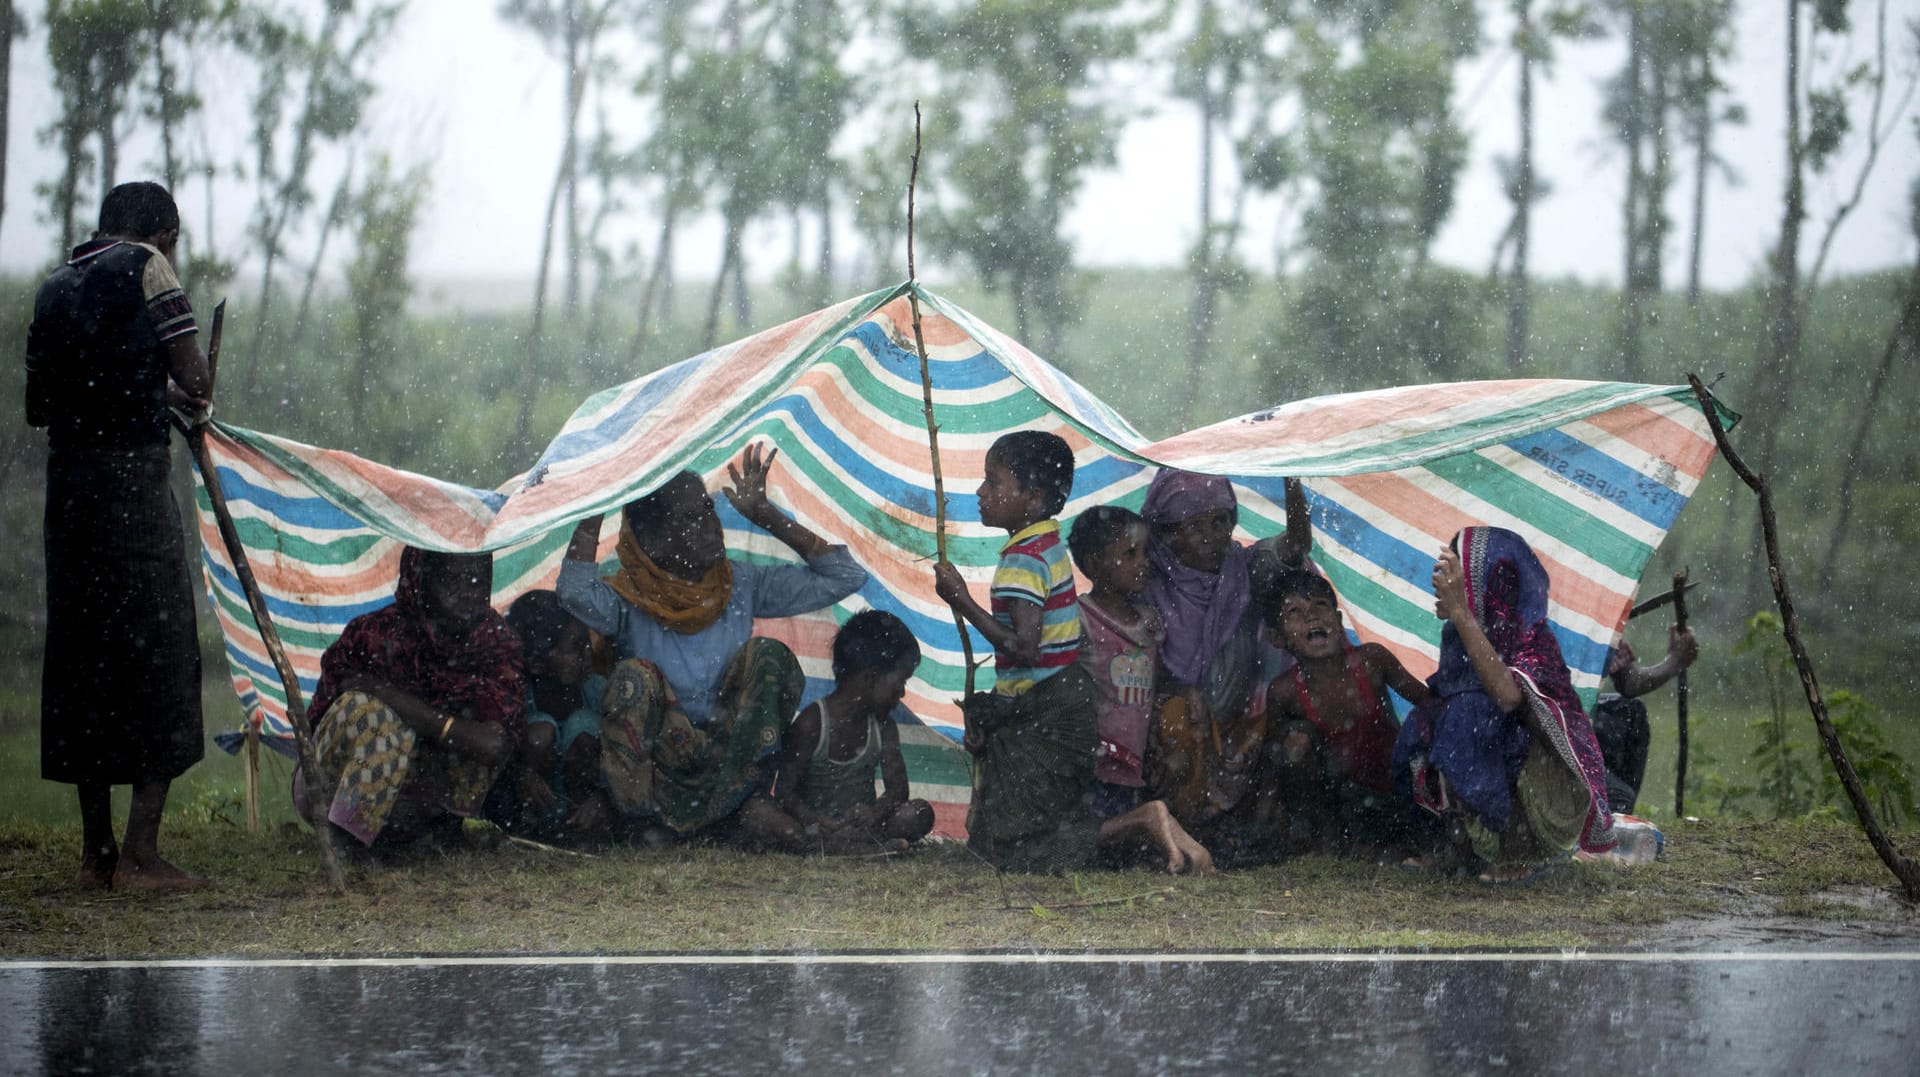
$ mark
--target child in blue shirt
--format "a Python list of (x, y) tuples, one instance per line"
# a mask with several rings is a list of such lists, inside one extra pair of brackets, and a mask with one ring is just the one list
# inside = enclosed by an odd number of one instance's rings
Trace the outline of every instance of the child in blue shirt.
[(599, 777), (601, 706), (607, 679), (591, 672), (589, 629), (565, 609), (555, 591), (535, 590), (518, 597), (506, 614), (507, 623), (521, 640), (529, 687), (526, 729), (512, 770), (501, 778), (488, 800), (487, 815), (509, 833), (545, 841), (597, 841), (607, 837), (614, 815)]

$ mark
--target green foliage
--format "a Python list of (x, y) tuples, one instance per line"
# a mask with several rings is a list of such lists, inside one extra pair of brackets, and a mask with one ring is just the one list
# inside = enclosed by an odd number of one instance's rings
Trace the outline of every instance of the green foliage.
[(1121, 0), (988, 0), (954, 6), (903, 5), (896, 15), (900, 47), (909, 55), (949, 61), (942, 70), (950, 103), (943, 111), (944, 125), (927, 132), (945, 165), (937, 184), (922, 188), (926, 209), (923, 221), (929, 243), (962, 255), (983, 280), (1013, 296), (1016, 334), (1029, 340), (1036, 325), (1045, 326), (1046, 338), (1035, 342), (1056, 353), (1074, 318), (1071, 249), (1062, 231), (1065, 218), (1088, 170), (1113, 163), (1120, 128), (1118, 107), (1094, 91), (1094, 81), (1111, 64), (1131, 57), (1144, 24), (1136, 9)]
[(1824, 171), (1833, 155), (1837, 153), (1850, 129), (1850, 123), (1847, 111), (1847, 93), (1843, 88), (1833, 87), (1827, 89), (1810, 91), (1808, 95), (1808, 128), (1803, 142), (1808, 164), (1815, 173)]
[[(1470, 50), (1476, 21), (1471, 9), (1416, 5), (1381, 8), (1335, 6), (1316, 22), (1299, 24), (1289, 58), (1302, 107), (1297, 156), (1300, 180), (1313, 192), (1301, 217), (1300, 236), (1309, 253), (1303, 287), (1274, 335), (1298, 358), (1365, 372), (1380, 384), (1456, 377), (1480, 343), (1481, 324), (1475, 317), (1451, 317), (1479, 304), (1476, 286), (1427, 265), (1427, 250), (1452, 207), (1456, 179), (1466, 160), (1466, 143), (1449, 110), (1455, 63)], [(1266, 395), (1278, 401), (1285, 375), (1276, 367)]]
[[(1775, 819), (1794, 818), (1817, 812), (1855, 816), (1837, 773), (1810, 733), (1811, 723), (1801, 708), (1788, 704), (1790, 658), (1778, 615), (1763, 611), (1748, 619), (1744, 635), (1733, 650), (1740, 656), (1759, 660), (1768, 695), (1768, 714), (1748, 724), (1754, 740), (1744, 771), (1752, 781), (1730, 780), (1719, 772), (1718, 760), (1710, 751), (1695, 749), (1690, 791), (1715, 803), (1720, 813), (1742, 815), (1750, 803), (1759, 802)], [(1873, 810), (1885, 827), (1897, 827), (1918, 818), (1911, 769), (1901, 752), (1891, 744), (1879, 720), (1880, 709), (1855, 692), (1839, 688), (1826, 693), (1829, 718)]]
[(1778, 615), (1763, 610), (1747, 620), (1745, 634), (1735, 646), (1735, 653), (1759, 658), (1768, 695), (1769, 716), (1752, 723), (1760, 739), (1748, 757), (1755, 784), (1734, 786), (1734, 797), (1757, 797), (1767, 804), (1775, 818), (1794, 818), (1809, 812), (1816, 800), (1816, 782), (1807, 758), (1809, 749), (1802, 738), (1795, 735), (1801, 726), (1790, 718), (1785, 702), (1783, 679), (1791, 662), (1782, 633), (1782, 625)]
[[(1827, 697), (1830, 719), (1865, 792), (1870, 807), (1884, 827), (1896, 827), (1919, 818), (1910, 766), (1904, 757), (1889, 744), (1879, 721), (1879, 708), (1854, 693), (1843, 689), (1831, 692)], [(1835, 771), (1828, 767), (1822, 774), (1822, 801), (1836, 807), (1850, 818), (1855, 816)]]

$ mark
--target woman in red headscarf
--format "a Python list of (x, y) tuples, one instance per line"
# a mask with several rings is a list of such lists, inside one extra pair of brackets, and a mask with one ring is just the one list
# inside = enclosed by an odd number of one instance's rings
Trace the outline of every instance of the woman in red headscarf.
[[(354, 619), (321, 657), (322, 674), (311, 706), (326, 821), (370, 848), (398, 848), (478, 811), (494, 780), (514, 754), (524, 725), (526, 692), (519, 639), (491, 605), (492, 559), (491, 554), (444, 554), (409, 547), (402, 553), (394, 603)], [(296, 773), (295, 802), (304, 809), (304, 776)]]

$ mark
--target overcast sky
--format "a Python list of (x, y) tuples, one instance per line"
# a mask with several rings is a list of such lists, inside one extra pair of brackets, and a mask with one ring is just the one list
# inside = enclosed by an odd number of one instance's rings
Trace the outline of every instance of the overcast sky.
[[(419, 277), (530, 277), (536, 266), (544, 205), (560, 143), (560, 72), (534, 39), (499, 23), (488, 0), (414, 0), (381, 65), (382, 95), (372, 119), (374, 136), (402, 161), (429, 163), (433, 187), (416, 245), (415, 268)], [(1561, 45), (1556, 65), (1536, 88), (1538, 168), (1553, 190), (1535, 213), (1532, 261), (1537, 274), (1618, 281), (1624, 164), (1600, 138), (1599, 85), (1620, 63), (1616, 44)], [(1092, 176), (1068, 224), (1083, 265), (1179, 265), (1196, 229), (1198, 135), (1192, 107), (1169, 100), (1125, 131), (1117, 170)], [(1745, 127), (1723, 127), (1718, 146), (1739, 177), (1737, 185), (1717, 176), (1711, 188), (1704, 273), (1711, 287), (1735, 286), (1755, 275), (1777, 230), (1783, 177), (1780, 4), (1743, 3), (1738, 56), (1728, 78), (1749, 111)], [(1448, 263), (1483, 272), (1509, 214), (1492, 161), (1514, 147), (1516, 61), (1505, 48), (1504, 5), (1487, 5), (1486, 48), (1460, 71), (1454, 104), (1471, 137), (1471, 164), (1436, 254)], [(33, 186), (55, 176), (58, 161), (35, 137), (54, 112), (41, 35), (16, 44), (5, 218), (0, 223), (0, 266), (19, 272), (45, 266), (53, 241)], [(1841, 272), (1910, 262), (1914, 243), (1905, 224), (1908, 187), (1920, 168), (1912, 124), (1903, 120), (1889, 141), (1858, 210), (1839, 235), (1829, 270)], [(245, 141), (245, 85), (218, 70), (201, 70), (200, 83), (225, 128), (213, 137), (239, 147)], [(1816, 230), (1859, 170), (1863, 108), (1847, 155), (1812, 189)], [(1691, 178), (1686, 154), (1675, 186), (1669, 287), (1682, 285)], [(214, 225), (223, 255), (240, 248), (250, 192), (220, 191)], [(1873, 5), (1854, 0), (1856, 28), (1848, 52), (1822, 58), (1823, 73), (1871, 57)], [(1889, 9), (1889, 40), (1902, 80), (1912, 67), (1908, 21), (1920, 13), (1916, 0), (1898, 0)], [(1269, 269), (1279, 206), (1256, 205), (1244, 250)], [(678, 247), (686, 274), (712, 271), (718, 229), (686, 233)], [(189, 229), (204, 229), (204, 197), (196, 184), (182, 198)], [(650, 239), (651, 222), (638, 210), (616, 223), (620, 233)], [(905, 276), (904, 265), (875, 271), (856, 288), (881, 287)], [(152, 151), (135, 143), (121, 178), (134, 178)], [(1158, 87), (1122, 87), (1149, 105)], [(760, 238), (784, 255), (784, 230)], [(924, 100), (932, 131), (940, 101)], [(875, 193), (904, 200), (904, 167), (899, 191)]]

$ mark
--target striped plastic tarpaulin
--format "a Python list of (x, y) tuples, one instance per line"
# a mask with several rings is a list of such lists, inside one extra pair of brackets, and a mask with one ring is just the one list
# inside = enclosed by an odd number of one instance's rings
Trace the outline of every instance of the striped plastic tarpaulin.
[[(721, 486), (727, 463), (755, 440), (779, 448), (770, 495), (810, 529), (848, 545), (872, 575), (865, 589), (829, 611), (759, 625), (798, 653), (813, 697), (829, 687), (828, 645), (836, 625), (861, 607), (889, 609), (917, 633), (925, 657), (906, 699), (919, 724), (902, 729), (915, 792), (951, 807), (967, 800), (966, 758), (956, 747), (963, 666), (953, 619), (932, 591), (933, 482), (905, 284), (839, 304), (589, 397), (529, 471), (494, 490), (469, 488), (219, 423), (208, 439), (239, 532), (306, 697), (312, 696), (321, 653), (350, 619), (389, 603), (401, 545), (496, 552), (496, 605), (553, 582), (574, 521), (614, 510), (685, 467)], [(1305, 478), (1318, 563), (1336, 586), (1351, 630), (1391, 648), (1418, 677), (1434, 670), (1439, 636), (1429, 581), (1434, 554), (1459, 527), (1475, 522), (1509, 527), (1529, 537), (1552, 575), (1552, 618), (1578, 687), (1591, 703), (1609, 645), (1631, 606), (1638, 578), (1711, 462), (1714, 443), (1687, 388), (1542, 379), (1425, 385), (1310, 399), (1149, 443), (1120, 415), (1022, 346), (941, 297), (919, 288), (949, 504), (949, 556), (983, 595), (1004, 536), (980, 526), (973, 492), (990, 442), (1011, 429), (1050, 429), (1074, 446), (1078, 470), (1063, 522), (1096, 503), (1138, 505), (1160, 464), (1232, 476), (1241, 494), (1240, 538), (1256, 539), (1282, 530), (1282, 475)], [(288, 743), (284, 693), (256, 629), (201, 489), (198, 514), (207, 580), (239, 698), (269, 743)], [(730, 549), (744, 558), (794, 560), (790, 552), (718, 501)], [(603, 526), (601, 556), (611, 566), (615, 526)]]

